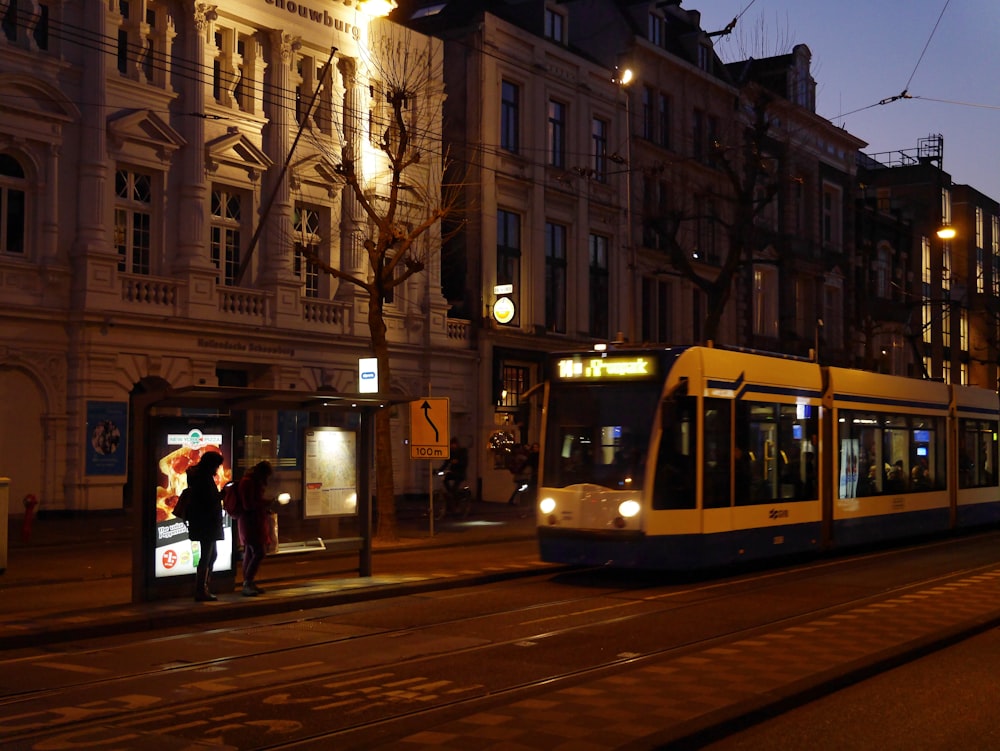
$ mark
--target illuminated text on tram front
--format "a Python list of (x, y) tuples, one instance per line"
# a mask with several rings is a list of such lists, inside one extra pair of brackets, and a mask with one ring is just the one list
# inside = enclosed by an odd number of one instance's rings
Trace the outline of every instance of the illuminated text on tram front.
[(653, 363), (649, 358), (641, 357), (632, 358), (593, 358), (581, 360), (575, 359), (563, 359), (558, 362), (559, 379), (594, 380), (645, 377), (653, 375)]

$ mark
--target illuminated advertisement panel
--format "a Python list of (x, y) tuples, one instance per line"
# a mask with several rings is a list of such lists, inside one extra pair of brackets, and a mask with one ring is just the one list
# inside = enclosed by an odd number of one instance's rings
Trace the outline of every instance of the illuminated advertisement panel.
[[(158, 478), (154, 498), (146, 502), (155, 503), (154, 570), (157, 579), (195, 573), (200, 555), (199, 543), (189, 540), (186, 524), (174, 516), (173, 510), (181, 493), (187, 486), (186, 471), (197, 463), (205, 452), (220, 452), (225, 460), (214, 478), (220, 489), (232, 479), (232, 426), (218, 421), (172, 419), (154, 423), (153, 457), (157, 465), (152, 477)], [(223, 514), (224, 538), (218, 542), (214, 571), (228, 571), (232, 568), (233, 538), (233, 524), (228, 515)]]
[(305, 517), (340, 516), (357, 515), (357, 435), (354, 431), (332, 427), (308, 429), (305, 434), (304, 491), (304, 513)]
[(559, 359), (556, 364), (555, 375), (556, 379), (561, 381), (602, 382), (651, 379), (657, 377), (658, 373), (657, 361), (655, 357), (647, 355), (607, 356), (594, 355), (590, 356), (577, 355)]

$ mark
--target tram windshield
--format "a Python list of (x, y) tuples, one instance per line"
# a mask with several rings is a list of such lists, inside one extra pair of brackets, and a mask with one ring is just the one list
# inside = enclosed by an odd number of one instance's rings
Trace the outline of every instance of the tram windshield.
[(611, 489), (641, 489), (652, 422), (661, 392), (661, 384), (657, 382), (577, 385), (551, 389), (547, 413), (546, 446), (542, 480), (546, 487), (559, 487), (587, 483)]

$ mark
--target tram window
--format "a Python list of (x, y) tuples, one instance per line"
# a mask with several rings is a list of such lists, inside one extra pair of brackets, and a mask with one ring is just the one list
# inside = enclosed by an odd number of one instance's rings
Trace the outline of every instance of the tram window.
[(960, 488), (997, 486), (997, 453), (996, 424), (988, 421), (961, 419), (959, 426), (958, 474)]
[(723, 399), (706, 398), (704, 402), (703, 431), (703, 508), (715, 508), (731, 506), (731, 401)]
[(692, 397), (674, 397), (665, 402), (661, 411), (662, 419), (662, 432), (657, 460), (653, 499), (653, 509), (692, 509), (696, 507), (695, 485), (696, 481), (696, 422), (695, 418), (696, 400)]
[(944, 489), (946, 478), (943, 422), (940, 418), (844, 410), (840, 412), (837, 437), (839, 494), (841, 498), (867, 497), (885, 493), (892, 494), (940, 489)]

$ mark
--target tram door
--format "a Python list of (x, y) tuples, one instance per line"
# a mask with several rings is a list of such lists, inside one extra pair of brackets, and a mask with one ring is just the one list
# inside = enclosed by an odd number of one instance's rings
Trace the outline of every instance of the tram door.
[[(778, 427), (774, 404), (741, 402), (737, 411), (736, 430), (737, 454), (745, 454), (743, 471), (744, 480), (737, 479), (736, 504), (759, 503), (781, 498), (781, 469), (785, 461), (779, 444)], [(745, 481), (747, 487), (741, 487)]]

